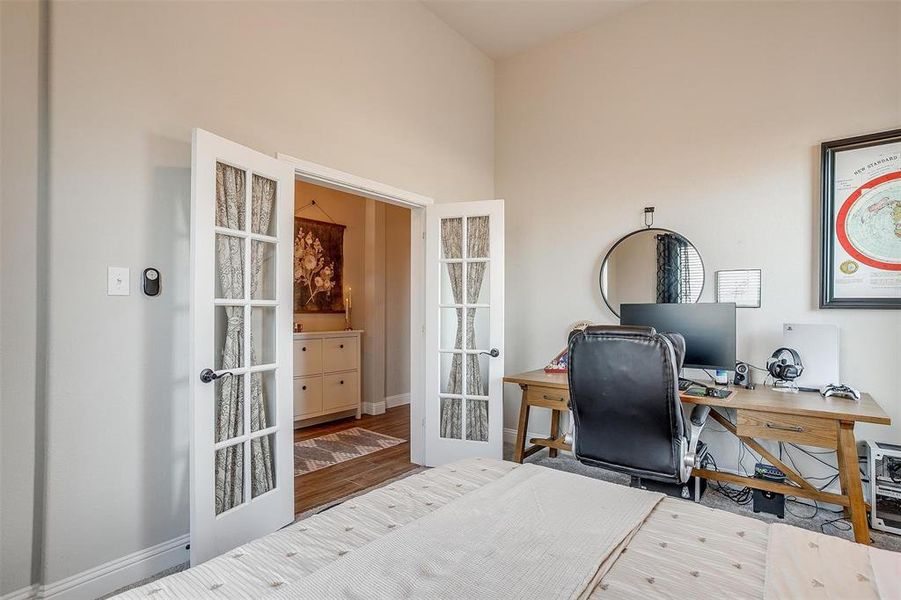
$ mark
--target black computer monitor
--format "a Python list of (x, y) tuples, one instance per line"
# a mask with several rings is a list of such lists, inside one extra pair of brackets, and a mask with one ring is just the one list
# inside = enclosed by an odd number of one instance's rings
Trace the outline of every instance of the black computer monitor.
[(621, 304), (621, 325), (650, 326), (660, 332), (678, 332), (684, 336), (686, 343), (685, 368), (698, 368), (734, 370), (736, 359), (736, 303), (654, 304)]

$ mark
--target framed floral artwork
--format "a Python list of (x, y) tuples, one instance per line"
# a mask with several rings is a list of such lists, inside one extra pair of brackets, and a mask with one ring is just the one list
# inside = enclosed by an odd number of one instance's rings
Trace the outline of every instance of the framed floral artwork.
[(344, 225), (295, 217), (294, 278), (294, 313), (343, 313), (343, 251)]

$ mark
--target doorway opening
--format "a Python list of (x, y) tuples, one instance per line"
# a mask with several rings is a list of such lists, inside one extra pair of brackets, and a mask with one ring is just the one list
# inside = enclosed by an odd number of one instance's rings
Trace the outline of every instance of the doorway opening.
[(411, 460), (411, 428), (410, 409), (411, 387), (411, 209), (298, 178), (295, 183), (294, 292), (294, 464), (295, 514), (325, 507), (418, 467)]

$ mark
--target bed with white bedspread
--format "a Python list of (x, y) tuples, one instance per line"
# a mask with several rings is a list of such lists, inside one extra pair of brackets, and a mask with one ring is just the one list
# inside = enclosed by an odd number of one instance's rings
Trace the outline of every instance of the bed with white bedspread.
[(370, 492), (238, 548), (198, 566), (120, 594), (121, 599), (378, 598), (671, 598), (724, 593), (733, 598), (890, 598), (901, 586), (901, 556), (786, 526), (774, 525), (692, 503), (541, 467), (487, 459), (472, 459), (424, 471)]

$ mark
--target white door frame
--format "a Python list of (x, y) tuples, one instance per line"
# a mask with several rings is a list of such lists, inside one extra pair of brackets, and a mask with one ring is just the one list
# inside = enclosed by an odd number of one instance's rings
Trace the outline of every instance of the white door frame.
[(432, 198), (375, 181), (356, 176), (349, 173), (277, 152), (276, 157), (293, 165), (297, 179), (325, 187), (411, 209), (410, 334), (410, 383), (411, 463), (425, 464), (425, 350), (424, 341), (425, 313), (425, 207), (436, 203)]

